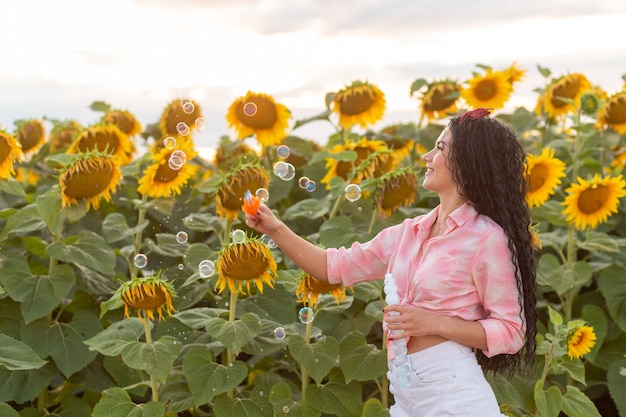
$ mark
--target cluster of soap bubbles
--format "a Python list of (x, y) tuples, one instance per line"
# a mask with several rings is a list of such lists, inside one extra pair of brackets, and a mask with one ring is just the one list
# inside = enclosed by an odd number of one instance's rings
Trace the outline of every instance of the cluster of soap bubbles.
[(285, 181), (291, 181), (295, 176), (295, 167), (290, 163), (282, 161), (279, 161), (274, 164), (273, 169), (274, 174), (281, 179)]
[(181, 150), (174, 150), (170, 155), (168, 162), (168, 166), (173, 170), (180, 170), (182, 167), (186, 162), (187, 161), (185, 152)]
[(210, 260), (204, 260), (199, 263), (198, 268), (198, 272), (201, 278), (208, 278), (213, 275), (216, 271), (216, 268), (214, 263)]
[[(180, 103), (184, 113), (187, 114), (191, 114), (195, 111), (195, 107), (192, 101), (187, 98), (183, 98)], [(183, 136), (187, 136), (190, 132), (190, 127), (185, 123), (181, 122), (177, 124), (177, 131)], [(195, 126), (198, 130), (203, 131), (206, 127), (206, 122), (204, 118), (198, 117), (194, 122)]]
[(309, 177), (303, 176), (298, 181), (299, 187), (309, 192), (312, 192), (316, 190), (317, 185), (315, 181), (308, 178)]

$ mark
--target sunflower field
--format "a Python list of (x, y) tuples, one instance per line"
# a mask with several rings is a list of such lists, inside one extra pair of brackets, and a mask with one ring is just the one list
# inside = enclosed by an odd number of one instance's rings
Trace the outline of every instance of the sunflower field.
[[(90, 108), (102, 115), (98, 123), (85, 127), (75, 120), (26, 119), (0, 130), (0, 416), (120, 417), (124, 416), (309, 417), (387, 417), (394, 398), (388, 391), (385, 339), (381, 326), (384, 297), (382, 280), (345, 287), (323, 283), (300, 270), (269, 238), (246, 227), (242, 207), (258, 198), (298, 234), (324, 248), (366, 241), (386, 227), (427, 212), (438, 204), (437, 195), (420, 187), (425, 167), (420, 156), (431, 148), (450, 117), (475, 107), (494, 108), (493, 115), (511, 126), (527, 152), (528, 201), (536, 247), (539, 315), (535, 368), (513, 376), (487, 374), (506, 416), (626, 416), (626, 140), (626, 79), (621, 91), (607, 92), (580, 73), (555, 74), (538, 65), (546, 84), (537, 87), (537, 108), (503, 109), (528, 71), (514, 63), (504, 70), (482, 65), (466, 79), (416, 80), (406, 90), (416, 100), (416, 120), (375, 129), (384, 119), (386, 96), (374, 83), (356, 80), (325, 96), (326, 107), (306, 119), (292, 120), (289, 108), (267, 93), (249, 92), (223, 108), (234, 137), (223, 136), (212, 160), (198, 156), (193, 137), (206, 126), (200, 104), (183, 96), (166, 103), (159, 121), (144, 127), (130, 111), (95, 101)], [(298, 137), (298, 128), (309, 123), (329, 123), (336, 128), (328, 138)]]

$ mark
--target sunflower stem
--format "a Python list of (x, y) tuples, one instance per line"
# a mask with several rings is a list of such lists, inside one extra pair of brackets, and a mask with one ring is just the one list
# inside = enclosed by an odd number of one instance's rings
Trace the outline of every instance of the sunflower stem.
[(373, 210), (371, 220), (368, 229), (368, 234), (372, 234), (373, 229), (376, 222), (377, 215), (378, 211), (376, 205)]
[[(306, 396), (305, 392), (309, 381), (309, 377), (305, 367), (301, 365), (301, 383), (302, 403), (304, 403), (306, 399)], [(311, 333), (312, 329), (312, 320), (306, 324), (305, 337), (306, 344), (310, 344)]]
[[(143, 194), (141, 201), (141, 206), (138, 210), (137, 226), (145, 219), (146, 211), (145, 205), (147, 202), (147, 198), (148, 198), (147, 194)], [(142, 230), (138, 230), (133, 239), (134, 253), (138, 254), (141, 248), (142, 236)], [(137, 267), (133, 262), (131, 266), (132, 276), (136, 276), (138, 271)]]
[[(147, 346), (153, 344), (151, 332), (151, 324), (149, 319), (145, 313), (141, 318), (143, 322), (145, 331), (146, 341)], [(150, 375), (150, 380), (152, 395), (152, 400), (158, 402), (159, 400), (159, 395), (157, 382), (154, 376)]]

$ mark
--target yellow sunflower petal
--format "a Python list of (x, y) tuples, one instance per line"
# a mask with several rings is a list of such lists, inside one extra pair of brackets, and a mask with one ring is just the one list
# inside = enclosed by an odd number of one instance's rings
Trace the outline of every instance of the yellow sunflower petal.
[(567, 345), (568, 351), (568, 356), (572, 359), (577, 359), (589, 353), (595, 344), (596, 336), (593, 327), (589, 326), (581, 326), (574, 330), (568, 337)]
[(0, 131), (0, 179), (8, 179), (10, 176), (15, 174), (14, 166), (14, 162), (21, 162), (23, 157), (21, 146), (16, 138), (6, 132)]
[(596, 228), (601, 223), (605, 222), (610, 215), (617, 212), (620, 203), (619, 198), (626, 196), (626, 183), (622, 176), (601, 178), (597, 173), (592, 179), (588, 181), (578, 177), (578, 183), (570, 186), (566, 191), (568, 195), (562, 204), (566, 207), (563, 212), (566, 216), (566, 222), (574, 224), (576, 228), (580, 230)]
[(529, 207), (537, 207), (543, 205), (555, 191), (556, 187), (561, 183), (561, 178), (565, 176), (565, 172), (566, 166), (564, 162), (554, 157), (554, 150), (550, 148), (544, 148), (540, 155), (529, 154), (527, 157), (527, 171), (525, 176), (527, 184), (527, 193), (526, 197)]

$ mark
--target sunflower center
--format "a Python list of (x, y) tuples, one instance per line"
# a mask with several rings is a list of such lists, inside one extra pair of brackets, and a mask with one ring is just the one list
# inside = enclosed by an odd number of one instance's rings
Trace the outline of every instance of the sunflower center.
[(457, 98), (452, 94), (458, 91), (458, 88), (455, 86), (451, 86), (447, 85), (441, 87), (434, 90), (431, 97), (428, 101), (424, 103), (424, 109), (427, 111), (438, 111), (443, 110), (453, 105)]
[(527, 179), (528, 184), (531, 191), (535, 191), (541, 189), (545, 183), (549, 173), (547, 167), (543, 165), (535, 165), (532, 169)]
[(406, 199), (413, 193), (415, 192), (415, 184), (406, 176), (402, 176), (385, 183), (381, 190), (380, 207), (385, 210), (392, 210), (401, 206)]
[(254, 168), (240, 171), (229, 179), (228, 185), (220, 188), (218, 194), (224, 208), (233, 211), (238, 211), (243, 203), (243, 196), (246, 190), (249, 190), (254, 193), (258, 188), (266, 188), (268, 185), (267, 181), (260, 169)]
[(619, 99), (611, 102), (608, 106), (606, 115), (605, 119), (607, 124), (621, 124), (626, 123), (626, 97), (619, 97)]
[(18, 136), (22, 147), (23, 152), (26, 152), (37, 145), (43, 138), (45, 133), (42, 125), (38, 123), (27, 123), (19, 132)]
[(135, 125), (135, 121), (127, 114), (123, 112), (118, 111), (114, 111), (107, 114), (104, 119), (105, 122), (115, 124), (123, 133), (129, 134), (133, 129)]
[(176, 170), (171, 169), (168, 164), (161, 164), (158, 168), (154, 178), (155, 182), (168, 183), (176, 179), (180, 172)]
[[(273, 127), (278, 119), (278, 116), (275, 104), (265, 97), (252, 97), (245, 103), (239, 103), (236, 112), (238, 119), (244, 124), (250, 127), (250, 128), (258, 130), (269, 129)], [(248, 103), (254, 103), (256, 106), (256, 113), (250, 116), (246, 115), (244, 111), (244, 106)]]
[(375, 97), (373, 93), (367, 89), (363, 91), (352, 91), (351, 94), (346, 94), (339, 98), (340, 108), (341, 113), (348, 115), (357, 115), (369, 110), (375, 101)]
[(255, 245), (249, 244), (243, 245), (239, 244), (229, 250), (233, 251), (237, 251), (236, 255), (231, 257), (234, 260), (230, 262), (223, 262), (221, 271), (225, 276), (238, 281), (246, 281), (256, 279), (264, 274), (268, 266), (268, 260), (264, 253), (258, 249)]
[(147, 288), (144, 284), (140, 286), (129, 290), (123, 295), (123, 299), (126, 305), (136, 310), (151, 310), (159, 307), (166, 303), (167, 299), (165, 291), (161, 286), (151, 285), (151, 288)]
[(591, 214), (596, 212), (604, 207), (610, 195), (610, 189), (604, 185), (597, 185), (581, 192), (578, 201), (578, 206), (581, 212), (585, 214)]
[(108, 131), (100, 131), (102, 130), (94, 131), (92, 130), (82, 137), (78, 145), (78, 149), (82, 152), (87, 152), (94, 149), (102, 152), (106, 151), (112, 153), (119, 147), (119, 139)]
[(578, 93), (580, 88), (580, 84), (579, 79), (573, 78), (565, 80), (566, 81), (561, 84), (555, 87), (553, 91), (553, 97), (551, 100), (552, 105), (556, 108), (566, 107), (568, 103), (555, 97), (561, 97), (569, 99), (574, 99)]
[(487, 79), (481, 81), (477, 83), (474, 93), (477, 98), (482, 101), (487, 101), (491, 99), (495, 96), (497, 91), (497, 87), (493, 80)]
[(89, 199), (98, 195), (108, 188), (114, 176), (114, 165), (111, 163), (103, 163), (97, 166), (91, 166), (85, 161), (79, 161), (75, 166), (75, 170), (69, 172), (65, 179), (65, 194), (76, 199)]

